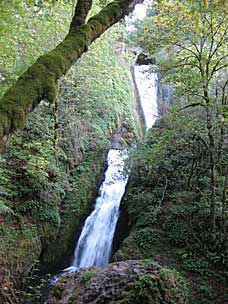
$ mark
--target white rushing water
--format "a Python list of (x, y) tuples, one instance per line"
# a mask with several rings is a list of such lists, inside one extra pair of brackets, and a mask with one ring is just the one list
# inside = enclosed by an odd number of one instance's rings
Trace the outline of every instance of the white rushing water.
[(116, 225), (118, 219), (120, 202), (124, 193), (128, 177), (124, 169), (124, 162), (128, 155), (126, 151), (110, 150), (108, 153), (107, 159), (108, 167), (105, 173), (105, 179), (99, 190), (99, 197), (97, 198), (94, 210), (86, 220), (82, 231), (75, 250), (73, 263), (68, 270), (71, 271), (80, 268), (84, 268), (92, 266), (103, 266), (108, 264), (112, 248), (112, 243)]
[(158, 116), (157, 103), (157, 77), (156, 73), (152, 73), (147, 71), (149, 66), (145, 65), (134, 66), (135, 79), (139, 94), (141, 106), (144, 114), (145, 120), (145, 122), (147, 130), (152, 127), (154, 123)]

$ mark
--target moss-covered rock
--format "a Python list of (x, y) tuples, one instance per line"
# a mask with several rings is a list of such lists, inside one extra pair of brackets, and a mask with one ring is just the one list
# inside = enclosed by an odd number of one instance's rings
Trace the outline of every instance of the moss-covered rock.
[[(61, 217), (61, 223), (58, 232), (57, 238), (48, 241), (43, 248), (44, 249), (42, 254), (41, 263), (45, 269), (50, 271), (57, 268), (61, 261), (64, 256), (64, 266), (69, 266), (69, 258), (73, 251), (77, 239), (81, 231), (83, 221), (90, 211), (94, 201), (99, 183), (104, 170), (105, 158), (104, 150), (103, 153), (92, 153), (88, 155), (72, 173), (71, 182), (71, 189), (67, 194), (62, 206)], [(78, 170), (83, 167), (83, 171)]]
[(110, 264), (103, 268), (90, 268), (86, 270), (80, 270), (76, 273), (74, 273), (61, 277), (53, 288), (47, 302), (49, 304), (71, 304), (75, 303), (80, 304), (98, 303), (117, 304), (160, 304), (164, 303), (171, 304), (183, 304), (187, 303), (187, 290), (185, 282), (177, 272), (162, 267), (156, 263), (145, 261), (132, 261), (121, 262)]

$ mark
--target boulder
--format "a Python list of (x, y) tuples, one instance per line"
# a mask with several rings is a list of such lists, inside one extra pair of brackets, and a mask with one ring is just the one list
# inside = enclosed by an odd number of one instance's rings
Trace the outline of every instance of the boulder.
[(165, 304), (183, 304), (187, 303), (187, 294), (186, 285), (179, 273), (162, 267), (155, 262), (148, 260), (130, 260), (109, 264), (108, 266), (101, 268), (92, 267), (87, 269), (82, 269), (74, 273), (68, 274), (60, 278), (52, 289), (46, 304), (103, 304)]

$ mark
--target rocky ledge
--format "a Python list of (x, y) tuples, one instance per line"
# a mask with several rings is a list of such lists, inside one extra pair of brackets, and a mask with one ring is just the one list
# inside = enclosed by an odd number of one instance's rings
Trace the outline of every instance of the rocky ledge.
[(82, 269), (77, 272), (66, 275), (60, 278), (53, 288), (49, 297), (47, 304), (102, 304), (165, 304), (183, 304), (187, 303), (187, 294), (186, 285), (180, 274), (169, 269), (163, 268), (155, 262), (147, 260), (141, 261), (131, 260), (109, 264), (107, 267), (101, 268), (92, 267), (88, 269)]

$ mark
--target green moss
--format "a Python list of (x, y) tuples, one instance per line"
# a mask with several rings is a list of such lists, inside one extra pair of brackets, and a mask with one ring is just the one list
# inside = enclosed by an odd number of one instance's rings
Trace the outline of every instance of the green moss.
[(85, 272), (81, 275), (81, 279), (82, 283), (84, 283), (88, 281), (96, 275), (96, 271), (94, 270), (89, 270)]
[(8, 117), (8, 115), (4, 112), (0, 110), (0, 123), (1, 121), (0, 126), (0, 134), (3, 134), (3, 132), (5, 129), (6, 128), (7, 128), (9, 122)]
[[(51, 242), (46, 249), (43, 256), (43, 262), (48, 264), (49, 266), (53, 264), (52, 263), (56, 264), (69, 250), (69, 245), (72, 239), (74, 238), (75, 230), (80, 224), (82, 219), (87, 215), (91, 207), (91, 203), (93, 198), (96, 191), (97, 183), (97, 179), (99, 175), (103, 170), (103, 166), (105, 157), (104, 152), (97, 154), (95, 150), (94, 152), (87, 156), (87, 157), (75, 170), (71, 178), (71, 191), (69, 191), (66, 197), (62, 206), (63, 210), (61, 217), (61, 224), (59, 228), (58, 239)], [(49, 231), (49, 235), (53, 231), (53, 227), (48, 225), (44, 234), (44, 235), (48, 236), (47, 231)], [(56, 229), (54, 233), (56, 236)]]
[(54, 50), (53, 49), (53, 54), (56, 54), (56, 52), (63, 55), (67, 60), (67, 69), (69, 69), (72, 64), (82, 55), (82, 53), (88, 50), (88, 46), (91, 42), (90, 39), (91, 31), (89, 25), (84, 25), (79, 28), (80, 29), (75, 28), (71, 28), (65, 40)]
[[(24, 125), (25, 120), (27, 113), (28, 107), (37, 105), (38, 101), (41, 97), (45, 97), (51, 101), (55, 100), (57, 93), (57, 86), (55, 80), (55, 75), (49, 73), (46, 67), (38, 62), (31, 67), (23, 76), (19, 78), (15, 86), (9, 89), (3, 98), (0, 102), (0, 106), (1, 112), (4, 111), (2, 115), (4, 115), (5, 119), (1, 120), (1, 125), (2, 133), (5, 133), (9, 127), (9, 124), (11, 124), (10, 129), (16, 129)], [(6, 111), (7, 113), (7, 119), (6, 116)]]
[(68, 64), (67, 65), (67, 61), (62, 55), (57, 53), (59, 52), (55, 51), (39, 58), (37, 62), (38, 63), (45, 66), (47, 71), (50, 73), (52, 73), (56, 80), (66, 73)]
[(121, 247), (115, 254), (113, 258), (114, 261), (119, 261), (135, 259), (141, 259), (145, 258), (140, 250), (140, 249), (137, 244), (134, 235), (134, 233), (131, 233), (124, 241)]
[[(5, 192), (10, 193), (6, 198), (8, 206), (27, 223), (29, 228), (32, 222), (36, 225), (37, 233), (34, 238), (39, 235), (38, 244), (42, 239), (43, 260), (49, 266), (56, 265), (69, 251), (77, 229), (86, 215), (90, 212), (92, 201), (95, 196), (98, 185), (98, 179), (104, 168), (105, 153), (110, 144), (110, 139), (117, 129), (125, 129), (126, 142), (132, 141), (134, 133), (133, 121), (131, 116), (130, 89), (129, 79), (125, 65), (121, 64), (112, 48), (108, 35), (94, 43), (89, 52), (71, 70), (67, 76), (60, 84), (61, 89), (59, 97), (60, 101), (58, 110), (59, 120), (58, 137), (59, 141), (56, 148), (54, 144), (54, 124), (53, 109), (45, 99), (29, 116), (24, 130), (16, 132), (11, 138), (8, 147), (6, 166), (10, 166), (10, 174), (3, 174), (8, 177), (7, 183), (3, 179)], [(17, 89), (8, 90), (8, 97), (12, 99), (10, 117), (15, 116), (15, 127), (25, 120), (24, 110), (26, 106), (33, 107), (38, 103), (40, 95), (53, 101), (56, 94), (55, 74), (63, 71), (75, 57), (75, 52), (80, 52), (74, 45), (73, 32), (71, 37), (67, 40), (50, 56), (41, 58), (19, 79)], [(84, 32), (79, 39), (80, 47), (85, 48), (84, 39), (88, 32)], [(15, 244), (14, 250), (9, 251), (8, 259), (11, 260), (11, 253), (17, 255), (20, 250)], [(61, 61), (56, 65), (54, 53), (58, 56), (64, 55), (65, 61), (58, 57)], [(26, 255), (19, 255), (23, 267), (24, 259), (30, 261)], [(20, 101), (19, 108), (15, 107), (16, 94)], [(34, 251), (34, 258), (39, 256), (40, 251)], [(32, 247), (27, 247), (29, 253)], [(53, 66), (48, 70), (49, 64)], [(6, 110), (9, 105), (4, 105)], [(26, 82), (26, 88), (22, 87)], [(7, 245), (3, 242), (2, 247)]]
[[(125, 304), (136, 303), (134, 304), (149, 303), (158, 304), (167, 303), (171, 304), (173, 303), (178, 304), (183, 304), (187, 303), (188, 296), (187, 291), (186, 284), (184, 280), (176, 275), (174, 275), (172, 271), (164, 268), (162, 268), (159, 272), (151, 275), (147, 274), (140, 277), (135, 283), (133, 287), (125, 297), (121, 304)], [(175, 288), (173, 288), (173, 283), (175, 279)]]
[(38, 236), (38, 232), (35, 226), (31, 227), (26, 227), (17, 229), (3, 225), (0, 230), (1, 243), (0, 244), (0, 265), (1, 271), (7, 270), (11, 272), (11, 274), (16, 276), (23, 274), (25, 277), (27, 270), (28, 272), (31, 266), (38, 258), (41, 251), (41, 244), (40, 240)]
[(91, 18), (89, 23), (88, 26), (90, 27), (91, 31), (95, 30), (96, 29), (100, 27), (98, 26), (101, 26), (98, 20)]
[(93, 19), (98, 21), (101, 25), (106, 27), (108, 24), (113, 23), (116, 19), (122, 15), (123, 11), (121, 8), (119, 3), (117, 3), (113, 2), (106, 6), (96, 17), (90, 19), (93, 20)]
[(153, 229), (149, 228), (145, 228), (143, 229), (137, 230), (134, 235), (134, 238), (138, 247), (145, 257), (150, 257), (154, 256), (157, 252), (154, 250), (159, 243), (160, 241), (160, 236), (158, 232)]

